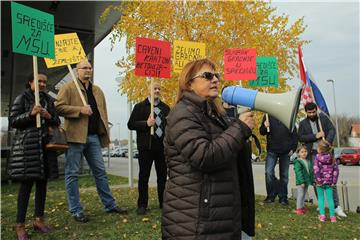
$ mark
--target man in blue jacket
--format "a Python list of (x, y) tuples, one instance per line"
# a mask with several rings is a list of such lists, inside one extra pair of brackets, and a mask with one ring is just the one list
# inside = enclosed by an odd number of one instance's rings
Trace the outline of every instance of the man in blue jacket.
[[(268, 122), (264, 116), (262, 123), (259, 130), (261, 135), (266, 135), (267, 141), (267, 153), (265, 167), (265, 171), (267, 198), (263, 201), (266, 203), (273, 203), (277, 195), (279, 196), (279, 202), (284, 206), (288, 206), (288, 180), (289, 172), (290, 156), (293, 154), (297, 147), (297, 141), (296, 130), (290, 132), (288, 128), (281, 122), (273, 116), (269, 116), (269, 120)], [(279, 160), (279, 179), (276, 178), (275, 173), (275, 167), (278, 160)]]
[[(335, 129), (331, 121), (326, 115), (322, 113), (318, 114), (317, 107), (315, 103), (310, 102), (305, 105), (305, 110), (307, 117), (300, 122), (298, 136), (299, 134), (299, 141), (305, 143), (309, 156), (311, 156), (311, 160), (313, 161), (317, 153), (317, 142), (323, 138), (331, 144), (333, 143), (336, 133)], [(333, 188), (333, 196), (335, 207), (335, 212), (338, 216), (345, 217), (347, 216), (343, 211), (339, 203), (339, 199), (336, 185)], [(320, 121), (321, 127), (319, 124)]]

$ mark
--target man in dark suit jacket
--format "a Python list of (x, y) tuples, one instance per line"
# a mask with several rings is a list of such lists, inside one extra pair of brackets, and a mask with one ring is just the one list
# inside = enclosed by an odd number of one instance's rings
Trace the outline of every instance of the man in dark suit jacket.
[[(305, 110), (307, 117), (301, 121), (299, 125), (299, 129), (298, 133), (299, 141), (305, 143), (308, 152), (308, 156), (310, 157), (313, 162), (317, 153), (317, 147), (318, 141), (323, 138), (331, 144), (333, 143), (336, 133), (335, 129), (331, 121), (326, 115), (322, 113), (318, 114), (317, 107), (315, 103), (310, 102), (305, 105)], [(342, 217), (346, 217), (346, 215), (343, 211), (339, 203), (339, 199), (336, 185), (333, 188), (333, 195), (335, 207), (336, 214)], [(320, 128), (319, 122), (322, 124)]]
[[(135, 105), (128, 122), (128, 128), (131, 130), (136, 130), (137, 136), (137, 147), (139, 151), (139, 171), (138, 194), (139, 192), (137, 214), (142, 215), (146, 214), (148, 203), (148, 184), (153, 161), (155, 162), (155, 166), (157, 177), (157, 189), (158, 193), (159, 207), (162, 208), (163, 196), (167, 175), (167, 171), (164, 154), (163, 140), (165, 131), (166, 122), (166, 118), (170, 110), (169, 106), (160, 100), (160, 83), (155, 81), (153, 85), (154, 93), (154, 116), (152, 119), (150, 112), (151, 111), (150, 96), (143, 101)], [(152, 126), (154, 126), (154, 135), (149, 134)]]

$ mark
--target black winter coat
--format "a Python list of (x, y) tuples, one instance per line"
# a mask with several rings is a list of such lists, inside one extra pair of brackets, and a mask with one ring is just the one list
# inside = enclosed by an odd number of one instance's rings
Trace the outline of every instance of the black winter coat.
[(166, 162), (168, 167), (168, 179), (165, 190), (162, 217), (162, 233), (163, 239), (171, 239), (224, 240), (241, 239), (241, 229), (251, 236), (254, 236), (254, 191), (252, 171), (250, 157), (250, 146), (247, 141), (252, 131), (239, 120), (232, 121), (228, 118), (217, 116), (205, 99), (191, 92), (185, 92), (183, 97), (169, 113), (164, 142)]
[[(313, 147), (313, 143), (320, 140), (316, 138), (316, 134), (313, 133), (310, 123), (310, 119), (306, 117), (306, 118), (301, 121), (299, 125), (299, 132), (298, 130), (299, 141), (305, 143), (308, 153), (309, 154), (310, 154)], [(319, 116), (322, 127), (325, 135), (325, 139), (331, 144), (332, 144), (336, 135), (336, 131), (334, 126), (327, 116), (320, 112)], [(320, 128), (318, 124), (318, 121), (316, 121), (317, 128), (319, 133), (320, 129)]]
[[(162, 146), (163, 138), (158, 140), (158, 144), (152, 144), (155, 138), (151, 136), (150, 132), (150, 128), (147, 124), (147, 120), (150, 114), (151, 108), (150, 102), (147, 97), (145, 100), (135, 105), (128, 122), (128, 128), (131, 130), (136, 130), (137, 136), (137, 147), (139, 151), (144, 150), (149, 150), (153, 148), (151, 147), (159, 148), (160, 146), (162, 152)], [(160, 101), (156, 107), (159, 107), (162, 113), (162, 122), (166, 125), (166, 118), (170, 110), (169, 106), (164, 103), (165, 102)]]
[(55, 176), (48, 174), (58, 174), (57, 167), (56, 154), (53, 152), (45, 152), (44, 146), (48, 140), (48, 126), (60, 126), (60, 120), (56, 112), (54, 105), (54, 99), (49, 95), (43, 92), (40, 92), (40, 104), (51, 114), (52, 118), (48, 120), (44, 118), (41, 118), (41, 128), (36, 128), (36, 117), (30, 115), (35, 102), (34, 95), (31, 89), (26, 89), (23, 93), (16, 97), (11, 109), (9, 120), (10, 126), (16, 129), (15, 135), (12, 142), (9, 170), (10, 177), (15, 180), (44, 179), (47, 177), (54, 178)]
[(260, 135), (266, 135), (267, 143), (266, 147), (268, 152), (280, 154), (288, 154), (291, 150), (295, 153), (297, 146), (298, 142), (297, 137), (297, 131), (295, 127), (292, 133), (282, 122), (270, 115), (269, 116), (270, 132), (268, 132), (264, 124), (265, 120), (265, 115), (263, 118), (262, 123), (259, 129)]

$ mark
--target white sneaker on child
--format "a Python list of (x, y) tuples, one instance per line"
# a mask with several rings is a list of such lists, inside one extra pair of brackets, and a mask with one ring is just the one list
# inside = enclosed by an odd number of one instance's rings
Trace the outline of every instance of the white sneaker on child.
[(335, 210), (336, 215), (340, 216), (341, 217), (347, 217), (347, 215), (346, 215), (341, 207), (342, 206), (338, 206)]

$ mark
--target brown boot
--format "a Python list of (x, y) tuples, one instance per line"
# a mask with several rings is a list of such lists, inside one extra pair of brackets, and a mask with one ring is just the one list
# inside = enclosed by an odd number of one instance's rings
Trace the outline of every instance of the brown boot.
[(46, 225), (45, 225), (43, 217), (36, 217), (33, 221), (33, 226), (34, 230), (42, 233), (48, 233), (52, 231), (52, 228)]
[(26, 231), (25, 226), (25, 224), (23, 224), (18, 223), (15, 227), (15, 231), (17, 236), (17, 240), (29, 240), (29, 238)]

